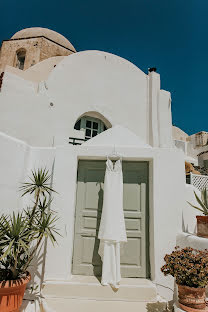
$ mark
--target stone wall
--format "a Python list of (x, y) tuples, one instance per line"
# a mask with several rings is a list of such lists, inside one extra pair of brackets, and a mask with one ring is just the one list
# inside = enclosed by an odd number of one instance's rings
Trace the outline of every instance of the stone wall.
[(0, 69), (3, 71), (6, 65), (13, 66), (11, 67), (16, 67), (16, 52), (22, 48), (26, 50), (26, 56), (24, 66), (24, 70), (25, 70), (45, 59), (55, 56), (66, 56), (70, 54), (75, 53), (68, 49), (63, 47), (56, 43), (46, 38), (42, 37), (36, 37), (38, 38), (22, 39), (3, 41), (1, 49), (0, 60)]
[(200, 132), (195, 134), (195, 141), (196, 141), (195, 143), (197, 147), (199, 147), (203, 146), (208, 145), (208, 133), (204, 131)]
[(179, 128), (175, 126), (172, 127), (172, 132), (173, 138), (174, 140), (183, 141), (187, 141), (188, 137), (189, 137), (188, 134), (187, 134), (182, 130)]
[(47, 39), (43, 38), (42, 38), (40, 54), (40, 61), (44, 60), (51, 57), (58, 56), (66, 56), (71, 54), (75, 52), (73, 52)]

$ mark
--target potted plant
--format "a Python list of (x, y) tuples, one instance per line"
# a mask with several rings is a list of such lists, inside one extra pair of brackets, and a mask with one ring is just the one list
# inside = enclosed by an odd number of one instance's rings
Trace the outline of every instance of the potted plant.
[(197, 220), (197, 236), (208, 238), (208, 193), (206, 189), (206, 188), (201, 191), (201, 200), (199, 197), (196, 193), (197, 192), (194, 192), (196, 199), (199, 204), (200, 207), (198, 207), (189, 202), (188, 202), (190, 205), (204, 214), (203, 216), (196, 216)]
[(28, 269), (36, 253), (39, 249), (44, 239), (49, 238), (53, 244), (56, 242), (55, 234), (58, 234), (55, 225), (57, 219), (54, 212), (50, 210), (51, 198), (51, 193), (55, 192), (50, 186), (50, 181), (51, 177), (46, 169), (39, 169), (36, 171), (32, 171), (32, 176), (29, 182), (23, 183), (20, 189), (23, 193), (22, 196), (29, 194), (34, 195), (34, 201), (32, 207), (29, 207), (21, 212), (14, 213), (10, 215), (2, 215), (0, 218), (0, 312), (18, 312), (22, 302), (27, 283), (30, 281), (31, 277)]
[(198, 311), (203, 311), (206, 309), (205, 292), (205, 288), (208, 283), (208, 250), (200, 251), (189, 247), (182, 249), (176, 247), (174, 251), (170, 254), (166, 254), (164, 258), (166, 264), (162, 266), (161, 270), (165, 276), (168, 275), (174, 276), (178, 287), (178, 292), (179, 304), (181, 308), (185, 311), (189, 312)]

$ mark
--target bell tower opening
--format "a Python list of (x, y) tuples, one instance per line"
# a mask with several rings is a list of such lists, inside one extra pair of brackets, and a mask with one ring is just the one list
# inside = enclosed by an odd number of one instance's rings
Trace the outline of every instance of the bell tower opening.
[(21, 70), (25, 69), (24, 68), (26, 54), (26, 50), (25, 49), (21, 49), (17, 51), (16, 54), (16, 68), (20, 69)]

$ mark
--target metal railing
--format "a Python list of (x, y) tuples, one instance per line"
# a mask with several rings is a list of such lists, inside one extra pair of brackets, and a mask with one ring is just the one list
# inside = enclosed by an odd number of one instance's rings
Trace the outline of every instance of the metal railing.
[(86, 141), (88, 140), (84, 139), (71, 137), (69, 137), (69, 144), (78, 145), (80, 145)]

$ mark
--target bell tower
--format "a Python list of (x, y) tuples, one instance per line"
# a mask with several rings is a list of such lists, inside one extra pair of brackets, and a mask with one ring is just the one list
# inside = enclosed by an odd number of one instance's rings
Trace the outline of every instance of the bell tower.
[(31, 28), (24, 29), (14, 34), (11, 38), (7, 40), (3, 40), (0, 52), (0, 70), (4, 71), (5, 66), (9, 65), (10, 66), (15, 67), (21, 70), (25, 70), (34, 65), (48, 58), (56, 56), (66, 56), (76, 52), (75, 48), (73, 46), (65, 37), (58, 33), (54, 31), (44, 28), (35, 27)]

